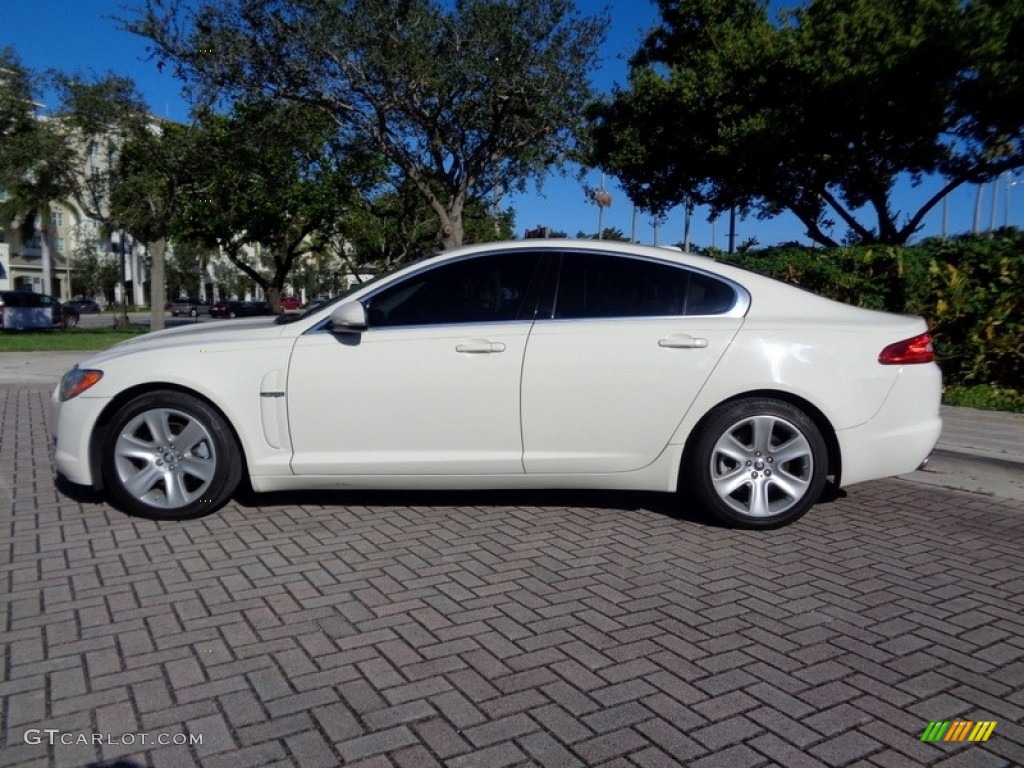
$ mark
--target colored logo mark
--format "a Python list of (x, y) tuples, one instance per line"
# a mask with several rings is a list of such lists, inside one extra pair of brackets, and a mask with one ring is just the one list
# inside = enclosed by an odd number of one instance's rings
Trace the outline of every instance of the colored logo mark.
[(926, 742), (961, 742), (965, 741), (976, 742), (983, 742), (988, 740), (996, 726), (997, 721), (931, 721), (921, 736), (921, 741)]

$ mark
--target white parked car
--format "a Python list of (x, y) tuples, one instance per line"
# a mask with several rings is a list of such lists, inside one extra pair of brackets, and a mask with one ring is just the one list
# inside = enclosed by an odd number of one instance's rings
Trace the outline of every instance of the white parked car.
[(123, 343), (86, 360), (65, 375), (53, 397), (58, 407), (56, 467), (70, 482), (104, 488), (113, 503), (131, 514), (177, 520), (203, 515), (225, 504), (245, 475), (256, 492), (295, 489), (429, 489), (601, 488), (677, 492), (732, 525), (762, 529), (792, 522), (816, 503), (828, 479), (842, 486), (915, 470), (926, 459), (940, 435), (940, 378), (924, 320), (849, 307), (731, 266), (669, 250), (609, 242), (529, 240), (457, 249), (405, 267), (299, 316), (250, 319), (169, 329)]

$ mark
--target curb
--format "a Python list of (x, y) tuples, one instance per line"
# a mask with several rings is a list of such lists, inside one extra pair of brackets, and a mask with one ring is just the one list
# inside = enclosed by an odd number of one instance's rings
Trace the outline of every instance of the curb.
[(951, 450), (939, 446), (934, 450), (926, 467), (901, 477), (907, 481), (992, 496), (997, 498), (1024, 501), (1024, 464), (1014, 460), (994, 457), (989, 453), (960, 448)]

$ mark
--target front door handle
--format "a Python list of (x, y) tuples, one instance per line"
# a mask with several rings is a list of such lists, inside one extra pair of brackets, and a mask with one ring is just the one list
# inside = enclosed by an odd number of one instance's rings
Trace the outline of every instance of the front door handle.
[(705, 338), (693, 337), (687, 334), (672, 334), (664, 338), (660, 339), (658, 343), (659, 347), (668, 348), (706, 348), (709, 341)]
[(456, 351), (465, 354), (486, 354), (502, 352), (506, 350), (506, 344), (499, 342), (494, 342), (483, 339), (473, 339), (456, 346)]

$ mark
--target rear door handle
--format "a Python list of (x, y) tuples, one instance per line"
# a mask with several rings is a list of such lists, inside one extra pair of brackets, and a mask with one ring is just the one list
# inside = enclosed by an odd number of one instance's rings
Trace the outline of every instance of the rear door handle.
[(661, 339), (658, 342), (659, 347), (668, 348), (706, 348), (708, 345), (708, 340), (704, 338), (693, 337), (687, 334), (673, 334)]
[(502, 352), (506, 350), (506, 344), (499, 342), (494, 342), (484, 339), (473, 339), (456, 346), (456, 351), (465, 354), (486, 354)]

